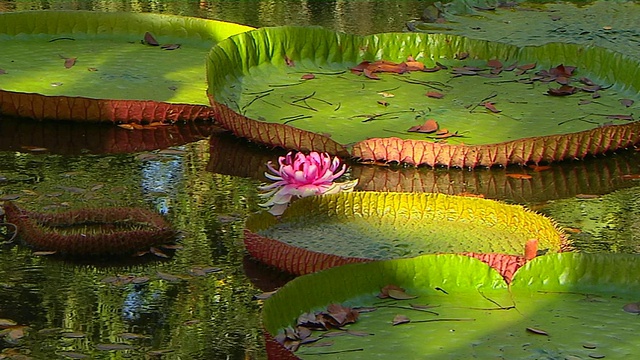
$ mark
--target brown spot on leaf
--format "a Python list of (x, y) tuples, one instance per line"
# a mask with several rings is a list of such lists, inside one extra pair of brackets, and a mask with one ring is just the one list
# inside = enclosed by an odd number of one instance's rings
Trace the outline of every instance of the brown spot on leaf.
[(626, 99), (621, 99), (620, 102), (623, 106), (627, 107), (627, 108), (632, 106), (634, 104), (634, 100), (625, 98)]
[(626, 304), (623, 306), (623, 310), (626, 312), (638, 314), (640, 314), (640, 303), (636, 302), (634, 303), (630, 303)]

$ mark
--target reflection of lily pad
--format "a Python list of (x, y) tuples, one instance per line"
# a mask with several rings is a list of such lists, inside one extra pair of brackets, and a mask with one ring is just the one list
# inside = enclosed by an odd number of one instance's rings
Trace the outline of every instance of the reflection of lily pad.
[(246, 221), (245, 244), (253, 256), (269, 264), (294, 273), (306, 273), (341, 264), (366, 259), (386, 259), (441, 252), (452, 253), (499, 253), (513, 255), (524, 255), (526, 241), (537, 238), (539, 249), (554, 252), (561, 251), (565, 244), (564, 234), (558, 230), (551, 220), (521, 207), (478, 198), (459, 197), (440, 194), (355, 192), (305, 198), (295, 201), (279, 220), (265, 212), (253, 215)]
[(577, 249), (593, 252), (640, 253), (640, 193), (639, 180), (625, 180), (631, 185), (636, 185), (630, 188), (617, 191), (597, 197), (581, 198), (577, 197), (554, 201), (541, 208), (540, 211), (554, 218), (559, 224), (569, 227), (570, 236)]
[[(147, 126), (133, 131), (109, 124), (61, 122), (45, 122), (27, 119), (12, 118), (3, 116), (0, 126), (0, 151), (7, 152), (19, 151), (24, 152), (72, 155), (86, 154), (131, 153), (161, 149), (185, 144), (208, 138), (214, 126), (211, 122), (194, 122), (178, 123), (171, 126)], [(46, 134), (56, 134), (56, 136), (50, 136)]]
[[(95, 117), (98, 112), (117, 111), (114, 107), (122, 106), (121, 113), (125, 110), (147, 112), (146, 117), (157, 120), (172, 119), (177, 111), (191, 112), (206, 111), (197, 107), (177, 108), (139, 101), (146, 100), (176, 104), (203, 105), (207, 103), (205, 88), (204, 58), (210, 47), (229, 36), (252, 28), (246, 26), (218, 21), (167, 15), (70, 11), (39, 11), (0, 14), (0, 67), (3, 71), (1, 77), (0, 108), (4, 114), (41, 118), (65, 118), (78, 119)], [(180, 44), (179, 48), (168, 50), (142, 43), (147, 31), (161, 44)], [(110, 105), (99, 103), (95, 99), (129, 100), (123, 104), (115, 103)], [(120, 113), (117, 120), (127, 120)]]
[[(560, 166), (532, 166), (524, 168), (515, 166), (504, 169), (476, 169), (476, 171), (450, 171), (446, 169), (432, 169), (421, 167), (390, 167), (359, 165), (352, 166), (349, 171), (350, 179), (359, 179), (355, 190), (372, 191), (419, 192), (443, 193), (450, 195), (479, 196), (486, 198), (511, 202), (531, 204), (571, 197), (581, 194), (596, 195), (605, 194), (614, 190), (634, 186), (637, 182), (626, 179), (623, 175), (634, 174), (640, 165), (640, 157), (636, 156), (636, 152), (629, 150), (606, 156), (565, 163)], [(253, 144), (229, 134), (215, 132), (210, 137), (210, 155), (207, 170), (216, 173), (253, 178), (264, 182), (268, 180), (264, 177), (265, 165), (269, 160), (276, 163), (279, 156), (286, 154), (280, 149), (270, 149), (259, 145)], [(510, 174), (527, 174), (532, 178), (515, 178)]]
[[(294, 279), (265, 302), (262, 321), (266, 327), (269, 351), (285, 353), (272, 339), (288, 327), (292, 331), (300, 314), (323, 311), (329, 304), (336, 303), (351, 307), (373, 307), (375, 311), (360, 313), (356, 322), (345, 326), (343, 336), (328, 336), (327, 332), (312, 331), (312, 337), (319, 337), (318, 341), (301, 346), (295, 355), (302, 358), (334, 358), (339, 353), (341, 359), (400, 358), (415, 358), (416, 352), (426, 358), (536, 358), (589, 358), (601, 353), (608, 358), (628, 358), (639, 351), (635, 336), (635, 314), (622, 311), (625, 305), (635, 303), (640, 295), (637, 273), (640, 269), (638, 256), (597, 255), (565, 253), (536, 258), (518, 271), (509, 288), (496, 272), (474, 259), (453, 255), (430, 255), (414, 258), (348, 265)], [(418, 297), (410, 300), (379, 299), (376, 295), (388, 284), (405, 288), (406, 293)], [(399, 315), (408, 317), (411, 322), (393, 327), (392, 320)]]
[[(623, 176), (636, 173), (640, 165), (640, 159), (634, 151), (622, 151), (608, 157), (584, 159), (584, 161), (564, 163), (560, 166), (532, 166), (524, 168), (515, 166), (504, 169), (478, 169), (474, 171), (416, 168), (394, 168), (375, 166), (352, 166), (351, 177), (360, 180), (356, 189), (368, 191), (427, 192), (435, 192), (453, 195), (480, 196), (487, 198), (529, 204), (574, 197), (578, 195), (599, 195), (608, 193), (614, 190), (633, 186), (638, 183)], [(527, 177), (518, 178), (521, 173)]]
[[(256, 30), (230, 37), (211, 50), (208, 63), (210, 95), (221, 124), (236, 134), (258, 142), (303, 150), (317, 150), (350, 155), (365, 160), (381, 160), (434, 165), (471, 166), (560, 160), (632, 145), (640, 136), (635, 118), (615, 116), (626, 114), (631, 110), (619, 103), (620, 97), (638, 101), (637, 61), (600, 48), (587, 48), (563, 43), (526, 48), (447, 35), (409, 34), (381, 34), (364, 37), (338, 33), (318, 28), (283, 27)], [(378, 80), (348, 71), (365, 61), (383, 60), (408, 64), (412, 57), (430, 71), (407, 70), (400, 65), (392, 65), (389, 73), (374, 73)], [(560, 89), (563, 80), (535, 75), (558, 68), (560, 64), (578, 67), (570, 76), (571, 91), (561, 90), (558, 96), (549, 96), (549, 89)], [(448, 131), (443, 135), (407, 131), (431, 118)], [(592, 96), (578, 80), (585, 77), (603, 88), (597, 101), (586, 103)], [(487, 61), (498, 58), (505, 67), (499, 74)], [(513, 63), (521, 67), (506, 71)], [(425, 96), (429, 92), (439, 96)]]

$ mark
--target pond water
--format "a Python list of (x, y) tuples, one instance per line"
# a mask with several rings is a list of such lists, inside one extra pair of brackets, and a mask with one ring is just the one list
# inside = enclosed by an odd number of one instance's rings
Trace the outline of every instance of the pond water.
[[(290, 277), (262, 266), (247, 257), (241, 240), (245, 216), (259, 209), (257, 193), (266, 161), (275, 161), (282, 151), (264, 149), (228, 136), (209, 124), (185, 124), (153, 130), (131, 131), (113, 126), (60, 123), (43, 123), (0, 117), (0, 200), (11, 200), (20, 206), (35, 210), (114, 206), (139, 206), (161, 211), (180, 232), (180, 249), (166, 252), (167, 258), (147, 254), (138, 258), (113, 261), (36, 256), (26, 247), (9, 244), (0, 245), (0, 319), (9, 319), (26, 327), (0, 337), (0, 359), (55, 359), (59, 358), (136, 359), (155, 354), (164, 359), (265, 359), (259, 314), (261, 303), (252, 296), (282, 286)], [(354, 165), (350, 176), (360, 179), (359, 190), (438, 191), (448, 193), (469, 192), (528, 206), (553, 216), (561, 225), (572, 229), (572, 238), (580, 251), (640, 252), (640, 191), (635, 180), (623, 180), (622, 175), (640, 173), (640, 152), (626, 149), (615, 154), (555, 165), (529, 182), (507, 177), (504, 169), (470, 171), (438, 169), (393, 169)], [(39, 9), (72, 9), (108, 11), (154, 12), (204, 17), (258, 26), (290, 24), (317, 25), (360, 34), (403, 30), (405, 21), (418, 17), (428, 2), (415, 1), (22, 1), (0, 1), (0, 12)], [(526, 170), (516, 166), (507, 171), (517, 172)]]

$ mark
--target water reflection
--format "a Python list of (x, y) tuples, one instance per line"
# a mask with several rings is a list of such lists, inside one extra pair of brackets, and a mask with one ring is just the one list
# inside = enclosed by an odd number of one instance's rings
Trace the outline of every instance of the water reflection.
[(2, 0), (0, 4), (0, 11), (18, 11), (44, 9), (59, 10), (84, 10), (167, 13), (228, 21), (257, 27), (287, 25), (318, 25), (345, 32), (364, 34), (392, 31), (403, 31), (407, 20), (418, 17), (426, 5), (432, 1), (421, 0), (391, 1), (374, 0), (364, 1), (334, 0), (244, 0), (191, 1), (173, 0), (168, 1), (146, 0), (132, 0), (110, 1), (93, 0), (81, 1), (55, 0), (29, 1), (30, 0), (12, 1)]
[[(0, 358), (10, 352), (32, 359), (53, 359), (66, 353), (86, 355), (93, 359), (140, 358), (154, 350), (166, 359), (264, 359), (258, 303), (251, 296), (280, 286), (291, 277), (273, 272), (247, 258), (242, 243), (243, 220), (248, 214), (257, 209), (256, 185), (263, 180), (264, 162), (277, 159), (284, 151), (261, 148), (221, 134), (206, 140), (212, 130), (210, 124), (188, 124), (134, 132), (113, 126), (35, 122), (0, 117), (0, 196), (15, 195), (19, 204), (29, 209), (64, 208), (84, 206), (124, 205), (160, 208), (183, 233), (182, 247), (169, 261), (152, 256), (119, 262), (90, 259), (69, 260), (34, 256), (28, 248), (12, 245), (0, 245), (0, 316), (30, 327), (23, 339), (0, 338)], [(519, 203), (541, 203), (540, 209), (557, 218), (563, 226), (581, 228), (575, 240), (582, 250), (639, 252), (637, 208), (640, 190), (635, 181), (621, 181), (620, 174), (638, 172), (640, 153), (631, 151), (578, 163), (561, 164), (530, 182), (506, 178), (504, 170), (471, 172), (353, 167), (350, 176), (361, 179), (360, 190), (470, 192)], [(133, 1), (14, 1), (0, 0), (0, 11), (43, 9), (66, 9), (112, 11), (158, 12), (213, 18), (256, 26), (291, 24), (302, 25), (312, 24), (360, 34), (403, 29), (405, 21), (420, 14), (427, 1)], [(132, 348), (115, 352), (98, 350), (98, 344), (129, 344)], [(598, 199), (575, 199), (576, 194), (604, 195), (616, 190), (620, 192)], [(113, 278), (122, 277), (131, 281), (111, 282)], [(160, 152), (169, 146), (181, 151)], [(218, 269), (203, 275), (202, 268)]]
[[(33, 256), (30, 249), (20, 246), (3, 246), (0, 250), (0, 318), (9, 318), (30, 328), (25, 338), (0, 340), (1, 346), (37, 359), (55, 358), (54, 354), (63, 351), (86, 355), (96, 359), (112, 358), (108, 351), (98, 350), (101, 344), (126, 344), (132, 348), (120, 350), (124, 356), (143, 358), (148, 351), (172, 351), (163, 358), (215, 359), (220, 358), (263, 358), (258, 319), (259, 303), (251, 299), (258, 292), (241, 270), (244, 256), (240, 241), (244, 214), (256, 210), (255, 202), (243, 200), (254, 197), (255, 181), (216, 175), (205, 171), (207, 141), (185, 145), (183, 153), (153, 154), (60, 156), (43, 154), (0, 153), (0, 172), (8, 180), (0, 183), (0, 193), (19, 194), (15, 201), (25, 208), (36, 209), (56, 205), (65, 208), (108, 204), (150, 206), (159, 200), (169, 202), (171, 222), (183, 232), (182, 247), (168, 262), (146, 255), (146, 263), (132, 264), (84, 259), (75, 260)], [(40, 176), (33, 182), (15, 181), (16, 163), (33, 164), (35, 160), (39, 164)], [(59, 184), (72, 184), (78, 189), (87, 189), (100, 182), (100, 190), (68, 193), (60, 190)]]

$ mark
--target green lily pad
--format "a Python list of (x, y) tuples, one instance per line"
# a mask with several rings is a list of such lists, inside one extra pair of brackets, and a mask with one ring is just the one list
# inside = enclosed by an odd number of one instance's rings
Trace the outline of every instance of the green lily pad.
[[(574, 158), (630, 145), (638, 141), (636, 117), (629, 115), (638, 105), (638, 61), (601, 48), (554, 43), (536, 47), (520, 47), (450, 35), (389, 33), (362, 37), (309, 27), (281, 27), (256, 30), (233, 36), (214, 47), (208, 56), (209, 93), (221, 125), (250, 140), (289, 148), (346, 153), (363, 160), (380, 160), (420, 164), (471, 167), (482, 165), (551, 161)], [(393, 70), (404, 73), (373, 73), (379, 80), (349, 71), (364, 61), (374, 62), (382, 60), (405, 64), (411, 57), (431, 71), (409, 71)], [(555, 96), (561, 85), (535, 74), (555, 69), (561, 65), (577, 67), (570, 77), (571, 95), (563, 90)], [(429, 119), (436, 121), (445, 134), (415, 132), (407, 131)], [(499, 59), (506, 69), (515, 64), (521, 68), (493, 74), (488, 60)], [(580, 84), (580, 78), (586, 78), (602, 87), (596, 102), (590, 89)], [(620, 103), (620, 99), (636, 100), (630, 108)]]
[[(564, 235), (549, 218), (537, 214), (522, 207), (479, 198), (452, 196), (442, 194), (355, 192), (304, 198), (295, 201), (279, 219), (266, 212), (256, 213), (246, 220), (245, 243), (251, 255), (266, 263), (294, 273), (303, 274), (344, 263), (375, 259), (386, 259), (415, 256), (430, 253), (498, 253), (517, 256), (524, 255), (527, 241), (537, 238), (539, 250), (558, 252), (567, 246)], [(506, 278), (511, 273), (502, 271)]]
[[(228, 36), (252, 29), (246, 26), (219, 21), (168, 15), (124, 13), (104, 13), (88, 11), (36, 11), (0, 14), (0, 89), (0, 110), (6, 114), (43, 118), (56, 117), (56, 111), (72, 119), (89, 117), (99, 105), (86, 99), (145, 101), (164, 102), (174, 104), (204, 105), (208, 103), (205, 87), (204, 58), (212, 46)], [(166, 106), (158, 109), (147, 103), (145, 111), (158, 118), (167, 117), (166, 111), (181, 111)], [(70, 111), (57, 104), (60, 100), (75, 104), (70, 98), (78, 98), (79, 108)], [(15, 104), (31, 102), (26, 110)], [(44, 101), (44, 115), (39, 108)], [(129, 107), (142, 105), (129, 103)]]
[[(518, 271), (509, 288), (496, 272), (478, 260), (456, 255), (427, 255), (415, 258), (347, 265), (294, 279), (264, 303), (263, 316), (270, 351), (278, 350), (272, 337), (281, 338), (285, 328), (295, 331), (296, 321), (302, 314), (323, 312), (328, 305), (337, 303), (352, 308), (373, 307), (375, 311), (360, 313), (355, 323), (343, 326), (343, 336), (329, 336), (339, 330), (310, 332), (312, 337), (319, 337), (318, 341), (301, 346), (294, 356), (302, 358), (334, 358), (339, 355), (341, 359), (368, 359), (373, 357), (414, 358), (417, 353), (426, 358), (495, 358), (499, 357), (525, 359), (556, 358), (588, 358), (598, 354), (611, 358), (626, 358), (638, 352), (634, 328), (636, 314), (622, 310), (639, 301), (640, 293), (637, 275), (640, 265), (637, 256), (626, 255), (563, 253), (540, 257), (530, 262)], [(409, 300), (380, 299), (376, 296), (388, 285), (395, 285), (405, 289), (405, 293), (416, 297)], [(393, 319), (400, 315), (410, 319), (408, 323), (393, 326)]]
[(552, 42), (564, 42), (602, 47), (634, 57), (640, 56), (640, 48), (637, 40), (640, 33), (637, 24), (640, 13), (640, 5), (634, 1), (593, 1), (586, 4), (564, 1), (543, 3), (537, 2), (520, 2), (516, 6), (513, 2), (508, 6), (501, 6), (500, 1), (454, 0), (436, 10), (435, 5), (426, 10), (427, 14), (438, 13), (442, 20), (435, 23), (436, 15), (407, 23), (408, 28), (414, 31), (454, 34), (518, 45), (541, 45)]

